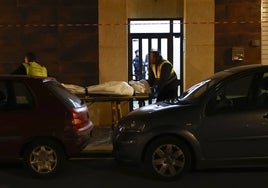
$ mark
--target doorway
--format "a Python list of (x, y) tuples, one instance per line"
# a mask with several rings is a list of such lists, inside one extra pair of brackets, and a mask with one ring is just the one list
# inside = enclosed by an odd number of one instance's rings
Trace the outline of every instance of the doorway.
[(128, 29), (129, 33), (128, 65), (129, 69), (128, 76), (129, 81), (132, 80), (137, 81), (143, 79), (148, 80), (149, 75), (148, 74), (149, 65), (148, 62), (148, 54), (150, 50), (156, 50), (160, 51), (163, 58), (169, 60), (173, 65), (175, 71), (178, 77), (178, 84), (179, 82), (178, 92), (179, 96), (182, 93), (183, 89), (183, 29), (182, 19), (129, 19)]

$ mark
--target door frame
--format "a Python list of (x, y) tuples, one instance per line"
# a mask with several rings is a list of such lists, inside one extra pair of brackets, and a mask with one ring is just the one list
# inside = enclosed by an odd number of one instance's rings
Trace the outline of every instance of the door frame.
[[(183, 91), (184, 86), (183, 85), (184, 74), (183, 70), (184, 66), (183, 59), (183, 25), (182, 18), (168, 18), (162, 19), (153, 18), (151, 19), (128, 19), (128, 81), (133, 80), (133, 64), (132, 66), (133, 60), (133, 50), (132, 41), (134, 39), (142, 40), (143, 39), (148, 39), (148, 52), (152, 49), (151, 40), (149, 39), (158, 39), (158, 47), (159, 45), (161, 49), (161, 39), (160, 41), (159, 39), (166, 38), (168, 42), (167, 47), (167, 60), (169, 60), (173, 65), (173, 55), (174, 57), (173, 50), (173, 37), (178, 38), (180, 38), (180, 44), (179, 48), (180, 58), (180, 63), (179, 68), (180, 66), (180, 72), (176, 74), (178, 74), (179, 91), (180, 95)], [(170, 25), (170, 32), (168, 33), (130, 33), (131, 29), (129, 28), (131, 27), (130, 22), (133, 21), (156, 21), (154, 20), (158, 20), (160, 21), (164, 20), (165, 21), (169, 20), (170, 22), (171, 23), (176, 20), (179, 20), (181, 24), (180, 25), (180, 32), (178, 33), (174, 33), (173, 30), (173, 24), (171, 24)], [(139, 52), (142, 49), (141, 42), (139, 42)], [(138, 62), (142, 62), (142, 55), (140, 55), (140, 61)]]

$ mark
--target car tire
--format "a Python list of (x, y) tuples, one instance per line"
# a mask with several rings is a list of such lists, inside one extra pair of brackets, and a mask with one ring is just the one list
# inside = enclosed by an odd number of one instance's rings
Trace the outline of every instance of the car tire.
[(64, 154), (62, 149), (59, 144), (53, 141), (49, 140), (37, 140), (28, 145), (24, 153), (24, 155), (23, 160), (26, 167), (35, 177), (49, 177), (56, 174), (62, 167), (65, 160)]
[(146, 170), (155, 177), (162, 180), (169, 181), (177, 179), (184, 175), (184, 174), (190, 170), (191, 162), (191, 154), (189, 149), (187, 145), (183, 141), (171, 136), (164, 136), (166, 137), (159, 138), (151, 142), (147, 148), (145, 155), (145, 161), (144, 159)]

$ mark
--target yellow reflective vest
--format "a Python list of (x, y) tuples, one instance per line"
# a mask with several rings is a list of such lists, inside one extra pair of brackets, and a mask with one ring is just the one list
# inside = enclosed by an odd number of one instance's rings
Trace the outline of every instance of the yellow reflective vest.
[(27, 75), (30, 76), (34, 76), (47, 77), (47, 71), (46, 67), (42, 66), (39, 64), (35, 62), (30, 62), (28, 63), (23, 63), (23, 64), (26, 69)]
[[(172, 65), (169, 61), (165, 60), (166, 61), (162, 61), (161, 64), (157, 65), (153, 64), (151, 66), (152, 72), (154, 73), (154, 77), (157, 79), (160, 79), (162, 66), (166, 63), (170, 64), (172, 66)], [(172, 68), (170, 74), (170, 76), (174, 74), (174, 72), (175, 72), (173, 68)]]

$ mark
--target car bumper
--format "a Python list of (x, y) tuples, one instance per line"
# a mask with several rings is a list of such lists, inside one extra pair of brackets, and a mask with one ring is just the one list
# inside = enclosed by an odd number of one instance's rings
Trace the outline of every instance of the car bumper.
[(90, 122), (88, 128), (82, 131), (77, 132), (77, 134), (72, 136), (68, 136), (64, 138), (64, 142), (66, 146), (66, 152), (68, 157), (74, 157), (80, 155), (81, 151), (91, 142), (92, 135), (92, 131), (93, 127), (94, 127), (92, 122)]
[(120, 162), (132, 164), (139, 164), (142, 160), (143, 152), (145, 145), (146, 142), (144, 134), (140, 133), (130, 133), (124, 134), (126, 133), (119, 133), (121, 134), (114, 135), (113, 138), (113, 155), (115, 159), (116, 160)]

